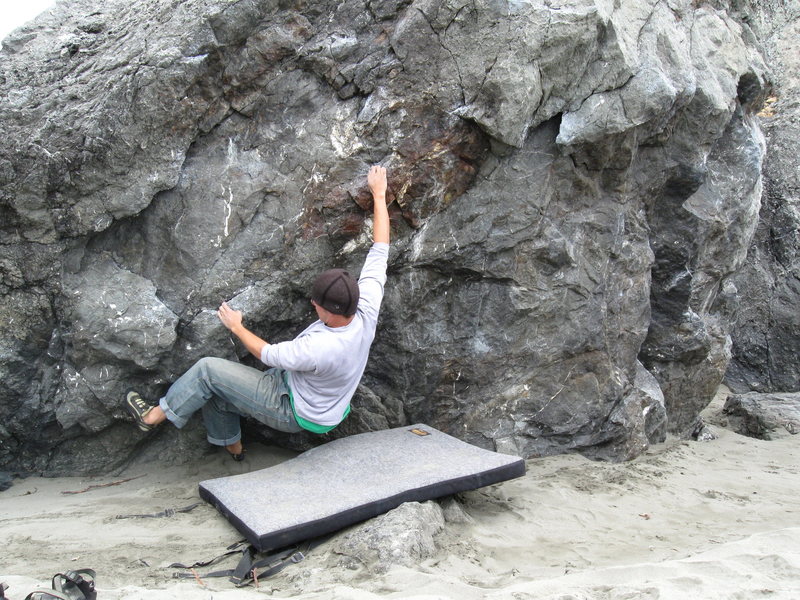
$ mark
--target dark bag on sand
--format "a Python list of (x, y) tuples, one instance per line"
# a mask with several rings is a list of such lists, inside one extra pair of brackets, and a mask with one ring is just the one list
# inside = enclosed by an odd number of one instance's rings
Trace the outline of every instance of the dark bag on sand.
[(52, 580), (52, 590), (36, 590), (27, 595), (25, 600), (50, 600), (54, 598), (61, 600), (96, 600), (97, 596), (95, 588), (95, 571), (90, 569), (79, 569), (56, 574)]

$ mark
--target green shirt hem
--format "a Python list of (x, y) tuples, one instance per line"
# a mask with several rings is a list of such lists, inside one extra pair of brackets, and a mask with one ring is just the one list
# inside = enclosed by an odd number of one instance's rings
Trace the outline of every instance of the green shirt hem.
[(316, 434), (323, 434), (329, 432), (335, 428), (349, 415), (351, 408), (349, 403), (341, 420), (337, 425), (328, 426), (319, 424), (306, 420), (298, 415), (295, 408), (293, 393), (287, 384), (287, 388), (289, 392), (290, 402), (295, 419), (299, 426), (306, 430)]

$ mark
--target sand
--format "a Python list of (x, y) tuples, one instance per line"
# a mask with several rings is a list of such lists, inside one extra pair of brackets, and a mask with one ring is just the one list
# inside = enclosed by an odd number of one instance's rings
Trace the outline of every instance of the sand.
[[(0, 494), (0, 582), (8, 583), (7, 597), (20, 600), (39, 585), (47, 587), (53, 573), (85, 566), (96, 570), (100, 599), (244, 599), (271, 596), (310, 599), (439, 598), (470, 599), (699, 599), (800, 598), (800, 435), (766, 442), (745, 437), (716, 425), (717, 440), (702, 443), (670, 439), (634, 461), (621, 464), (597, 463), (574, 455), (529, 460), (525, 477), (460, 495), (458, 499), (469, 518), (465, 523), (449, 523), (436, 539), (437, 552), (413, 568), (397, 567), (382, 575), (363, 569), (331, 569), (328, 544), (314, 549), (306, 560), (253, 587), (236, 589), (227, 579), (175, 580), (169, 564), (211, 558), (243, 537), (211, 507), (203, 503), (190, 511), (163, 518), (115, 518), (119, 515), (148, 514), (200, 502), (196, 484), (204, 479), (266, 467), (292, 456), (288, 451), (251, 444), (246, 463), (235, 463), (219, 452), (186, 467), (139, 467), (101, 478), (26, 478)], [(235, 566), (235, 556), (211, 569)], [(709, 407), (709, 420), (714, 421), (719, 401)]]

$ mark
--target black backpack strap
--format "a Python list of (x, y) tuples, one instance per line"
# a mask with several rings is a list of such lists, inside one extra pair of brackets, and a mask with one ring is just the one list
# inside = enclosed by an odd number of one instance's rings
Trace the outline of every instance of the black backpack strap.
[[(198, 577), (205, 578), (230, 577), (232, 581), (237, 581), (247, 578), (253, 567), (255, 556), (257, 551), (253, 545), (247, 545), (243, 549), (235, 551), (243, 554), (235, 568), (216, 571), (203, 574), (187, 573), (174, 573), (172, 578), (185, 578), (185, 579)], [(186, 566), (175, 563), (169, 567), (174, 567), (192, 569), (197, 566), (205, 566), (218, 559), (213, 559), (212, 561), (202, 564), (196, 563), (190, 566)], [(233, 552), (229, 552), (216, 558), (220, 558)]]
[[(291, 547), (282, 549), (269, 554), (254, 562), (253, 560), (247, 561), (245, 556), (241, 561), (230, 577), (230, 581), (234, 583), (237, 587), (242, 587), (249, 584), (255, 577), (265, 578), (282, 570), (288, 565), (301, 561), (305, 556), (299, 547)], [(260, 575), (257, 575), (257, 570), (264, 567), (270, 567)]]
[[(259, 579), (265, 579), (279, 573), (291, 564), (296, 564), (304, 560), (310, 549), (310, 544), (305, 544), (301, 547), (297, 547), (271, 559), (267, 558), (257, 562), (252, 567), (246, 580), (236, 582), (232, 576), (231, 580), (239, 587), (246, 585), (252, 580)], [(267, 567), (264, 571), (258, 573), (258, 568)]]
[(203, 561), (197, 561), (190, 565), (186, 565), (178, 562), (170, 564), (167, 568), (193, 569), (193, 568), (209, 566), (218, 562), (224, 558), (231, 555), (246, 551), (248, 547), (246, 540), (241, 540), (227, 547), (225, 552), (211, 559)]
[[(279, 550), (257, 560), (256, 559), (258, 553), (254, 546), (248, 545), (243, 551), (242, 556), (235, 568), (210, 572), (202, 574), (173, 572), (173, 578), (179, 579), (228, 577), (238, 588), (244, 586), (252, 582), (254, 570), (270, 565), (269, 572), (262, 573), (259, 577), (267, 577), (278, 572), (290, 564), (300, 562), (305, 556), (298, 547), (286, 548)], [(191, 566), (186, 566), (174, 564), (170, 567), (193, 569), (195, 565)]]
[[(248, 545), (242, 549), (242, 556), (235, 568), (211, 572), (205, 574), (173, 572), (173, 578), (180, 579), (228, 577), (238, 588), (249, 584), (255, 578), (261, 579), (269, 577), (281, 571), (290, 565), (301, 562), (311, 550), (331, 538), (334, 534), (328, 534), (303, 543), (302, 545), (279, 549), (265, 556), (259, 558), (257, 549), (252, 545)], [(210, 561), (195, 563), (189, 566), (174, 562), (170, 567), (189, 569), (193, 569), (198, 566), (206, 566), (225, 556), (241, 551), (239, 550), (232, 550)], [(229, 550), (245, 542), (238, 542), (228, 547)], [(260, 569), (264, 569), (261, 573), (257, 572)]]
[(168, 508), (158, 513), (150, 514), (138, 514), (116, 515), (115, 519), (142, 518), (154, 518), (171, 517), (178, 513), (188, 513), (201, 504), (202, 503), (194, 503), (194, 504), (181, 508), (174, 509), (172, 508)]
[[(331, 533), (306, 541), (302, 544), (289, 549), (280, 550), (259, 560), (251, 565), (246, 577), (237, 582), (232, 576), (230, 580), (235, 583), (238, 588), (248, 584), (251, 579), (265, 579), (278, 573), (290, 565), (303, 561), (310, 551), (333, 537), (336, 533)], [(265, 567), (267, 568), (259, 574), (258, 569)]]
[(242, 557), (236, 567), (232, 570), (228, 572), (220, 572), (212, 576), (229, 576), (230, 580), (239, 585), (239, 582), (248, 578), (252, 571), (252, 567), (257, 551), (254, 546), (250, 545), (245, 550)]

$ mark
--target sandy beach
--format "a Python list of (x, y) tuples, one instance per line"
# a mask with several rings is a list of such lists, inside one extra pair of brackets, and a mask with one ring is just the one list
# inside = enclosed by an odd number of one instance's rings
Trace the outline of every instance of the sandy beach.
[[(175, 580), (170, 563), (212, 558), (243, 537), (214, 509), (199, 500), (197, 485), (200, 480), (266, 467), (293, 456), (287, 451), (250, 443), (248, 460), (239, 464), (216, 452), (192, 465), (155, 469), (140, 466), (99, 478), (26, 478), (0, 494), (0, 529), (3, 539), (0, 581), (8, 583), (7, 597), (20, 600), (38, 586), (49, 587), (50, 576), (63, 570), (87, 567), (96, 571), (100, 599), (241, 599), (271, 596), (310, 599), (434, 598), (483, 599), (697, 599), (800, 598), (800, 436), (764, 441), (744, 437), (723, 427), (720, 397), (705, 412), (718, 438), (704, 443), (671, 439), (634, 461), (622, 464), (596, 463), (578, 456), (561, 456), (529, 460), (525, 477), (459, 495), (457, 499), (469, 518), (463, 523), (448, 523), (436, 540), (436, 554), (413, 567), (397, 567), (384, 574), (373, 573), (367, 565), (357, 569), (329, 569), (330, 543), (315, 548), (306, 559), (254, 587), (236, 589), (227, 579)], [(162, 518), (116, 518), (120, 515), (149, 514), (199, 503), (193, 510)], [(211, 569), (234, 567), (237, 557), (230, 558)]]

